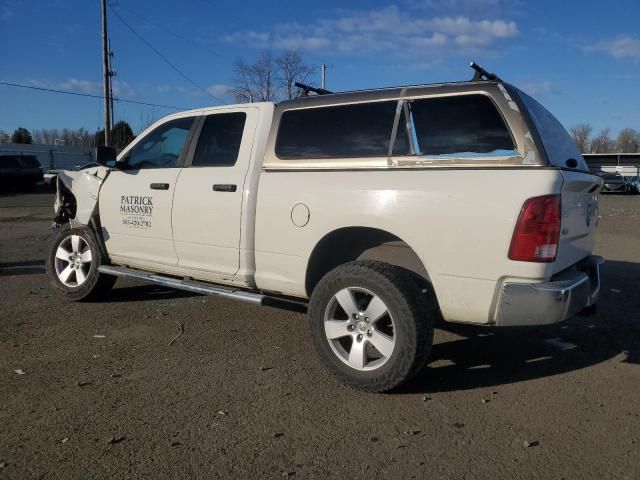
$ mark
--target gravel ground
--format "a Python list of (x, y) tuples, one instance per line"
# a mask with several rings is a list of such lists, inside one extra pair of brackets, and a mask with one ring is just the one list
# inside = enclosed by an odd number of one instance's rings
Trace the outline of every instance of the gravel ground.
[[(640, 197), (602, 196), (596, 253), (608, 259), (602, 270), (603, 290), (598, 314), (552, 327), (510, 330), (446, 325), (436, 331), (434, 351), (427, 369), (402, 390), (388, 394), (363, 394), (337, 384), (319, 365), (314, 354), (305, 317), (300, 313), (253, 306), (119, 280), (108, 303), (65, 303), (51, 292), (42, 265), (50, 235), (51, 193), (0, 196), (0, 478), (329, 478), (542, 478), (640, 478), (640, 244)], [(184, 334), (169, 346), (177, 330), (177, 321), (184, 326)]]

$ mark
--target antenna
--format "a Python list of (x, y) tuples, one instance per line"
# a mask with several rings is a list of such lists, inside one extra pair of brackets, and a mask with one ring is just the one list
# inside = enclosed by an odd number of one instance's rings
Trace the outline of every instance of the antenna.
[(321, 88), (317, 88), (298, 82), (294, 82), (294, 86), (302, 90), (300, 96), (309, 96), (310, 91), (319, 95), (325, 95), (334, 93), (334, 92)]
[(479, 81), (483, 80), (494, 81), (502, 81), (502, 79), (495, 74), (487, 71), (482, 67), (473, 61), (469, 61), (469, 66), (475, 71), (473, 76), (472, 81)]

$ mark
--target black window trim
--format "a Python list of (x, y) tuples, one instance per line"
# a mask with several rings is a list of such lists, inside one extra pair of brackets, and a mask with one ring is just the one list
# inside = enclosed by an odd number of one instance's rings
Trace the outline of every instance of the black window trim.
[[(285, 110), (280, 114), (274, 147), (274, 154), (278, 160), (286, 162), (325, 161), (371, 158), (388, 158), (414, 158), (439, 159), (439, 155), (420, 155), (415, 149), (411, 135), (408, 130), (412, 154), (406, 155), (397, 155), (392, 153), (397, 137), (397, 132), (400, 127), (399, 123), (402, 115), (397, 113), (394, 117), (390, 134), (388, 154), (384, 155), (356, 156), (345, 156), (290, 158), (280, 156), (278, 152), (278, 145), (282, 118), (286, 113), (291, 111), (306, 110), (364, 104), (388, 102), (397, 102), (396, 112), (404, 110), (404, 105), (416, 100), (425, 100), (437, 98), (457, 97), (475, 95), (487, 97), (500, 116), (511, 140), (518, 157), (522, 156), (512, 129), (504, 113), (490, 93), (482, 91), (470, 91), (451, 94), (444, 94), (409, 96), (404, 96), (394, 99), (380, 99), (357, 102), (349, 102), (300, 108), (293, 108)], [(478, 155), (478, 157), (461, 157), (449, 156), (447, 160), (461, 159), (466, 160), (488, 160), (504, 158), (504, 156), (498, 155), (491, 156), (485, 155)], [(413, 120), (408, 122), (413, 129)]]
[[(326, 161), (371, 158), (390, 158), (388, 154), (380, 155), (356, 156), (342, 156), (320, 157), (311, 157), (293, 158), (281, 157), (278, 152), (278, 148), (280, 132), (280, 127), (282, 123), (282, 118), (286, 113), (295, 111), (308, 110), (356, 105), (380, 103), (389, 102), (389, 103), (396, 102), (396, 110), (398, 103), (403, 99), (397, 98), (391, 98), (389, 99), (380, 99), (355, 102), (349, 102), (326, 105), (322, 105), (302, 108), (293, 108), (285, 110), (281, 113), (278, 122), (275, 142), (274, 145), (274, 154), (278, 160), (286, 162), (296, 162), (314, 160)], [(391, 127), (389, 141), (389, 145), (391, 144), (394, 128), (396, 124), (395, 115)]]
[[(243, 129), (243, 133), (240, 148), (241, 150), (244, 138), (247, 131), (246, 129), (249, 119), (249, 115), (247, 114), (247, 110), (233, 110), (231, 111), (209, 112), (205, 112), (201, 114), (196, 128), (193, 133), (187, 154), (185, 157), (183, 168), (231, 168), (237, 165), (237, 159), (234, 165), (219, 166), (213, 165), (194, 165), (192, 164), (195, 154), (200, 136), (204, 127), (206, 120), (209, 116), (233, 113), (245, 113), (245, 123)], [(240, 158), (238, 154), (238, 159)]]

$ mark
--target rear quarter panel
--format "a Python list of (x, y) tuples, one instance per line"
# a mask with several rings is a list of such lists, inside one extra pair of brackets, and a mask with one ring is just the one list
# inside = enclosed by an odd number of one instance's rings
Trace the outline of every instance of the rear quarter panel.
[[(514, 168), (440, 168), (375, 170), (307, 171), (264, 171), (260, 178), (256, 216), (256, 283), (261, 289), (305, 297), (305, 278), (308, 260), (316, 244), (327, 234), (339, 228), (356, 226), (371, 227), (387, 231), (403, 240), (416, 252), (430, 275), (444, 318), (451, 321), (485, 323), (489, 321), (497, 283), (501, 278), (546, 279), (553, 273), (553, 265), (510, 261), (507, 256), (514, 227), (524, 201), (529, 197), (561, 192), (563, 176), (557, 169), (538, 167)], [(310, 213), (309, 223), (302, 228), (292, 222), (292, 208), (299, 203), (306, 205)]]

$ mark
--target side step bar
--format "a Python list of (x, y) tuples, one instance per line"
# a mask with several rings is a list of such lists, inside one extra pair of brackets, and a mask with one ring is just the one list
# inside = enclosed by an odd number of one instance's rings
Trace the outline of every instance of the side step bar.
[(236, 300), (259, 305), (262, 305), (267, 296), (261, 294), (229, 287), (211, 284), (193, 280), (181, 280), (174, 278), (125, 267), (103, 265), (98, 268), (99, 273), (144, 281), (175, 289)]

